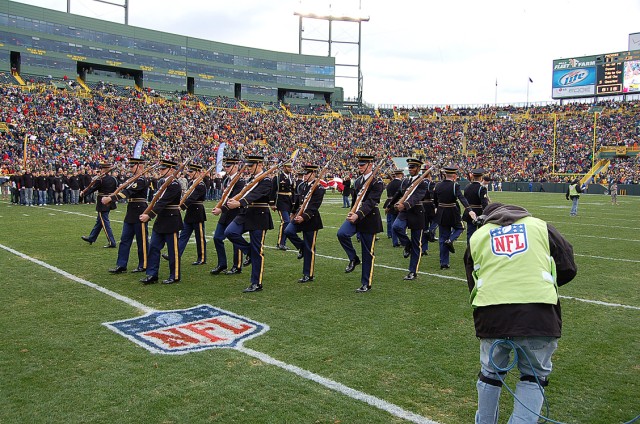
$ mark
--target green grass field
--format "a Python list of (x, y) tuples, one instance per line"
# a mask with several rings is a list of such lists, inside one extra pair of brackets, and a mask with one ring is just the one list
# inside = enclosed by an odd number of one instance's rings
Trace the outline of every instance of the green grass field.
[[(475, 337), (462, 260), (465, 234), (457, 244), (451, 270), (439, 271), (436, 248), (422, 261), (417, 281), (402, 281), (408, 262), (383, 234), (376, 246), (376, 265), (372, 292), (358, 295), (359, 271), (345, 275), (346, 258), (335, 236), (346, 215), (338, 195), (327, 195), (321, 210), (325, 226), (319, 235), (315, 283), (298, 285), (302, 267), (294, 251), (274, 250), (276, 231), (268, 232), (263, 293), (242, 294), (249, 281), (248, 269), (236, 276), (211, 276), (208, 271), (216, 265), (213, 243), (208, 244), (208, 265), (196, 267), (189, 264), (195, 259), (195, 245), (189, 245), (183, 257), (183, 279), (179, 284), (142, 286), (138, 274), (109, 275), (106, 270), (115, 266), (116, 249), (103, 249), (104, 234), (91, 247), (79, 238), (88, 234), (95, 221), (94, 205), (22, 207), (0, 202), (0, 329), (0, 423), (387, 423), (406, 422), (403, 418), (234, 349), (214, 349), (182, 355), (152, 354), (101, 324), (143, 315), (142, 310), (16, 254), (22, 254), (160, 311), (209, 304), (269, 325), (270, 331), (245, 343), (246, 347), (439, 423), (471, 423), (476, 407), (475, 383), (478, 370), (478, 342)], [(554, 224), (573, 244), (579, 269), (577, 279), (561, 288), (564, 328), (547, 393), (552, 419), (567, 423), (624, 423), (640, 413), (640, 198), (620, 196), (620, 206), (612, 206), (607, 196), (583, 195), (578, 218), (569, 218), (570, 203), (559, 193), (490, 193), (492, 200), (522, 205), (536, 216)], [(114, 233), (119, 240), (125, 204), (111, 214)], [(513, 400), (504, 390), (500, 422), (507, 422)], [(213, 234), (217, 217), (208, 214), (207, 234)], [(160, 278), (167, 278), (167, 262), (162, 263)], [(513, 374), (506, 381), (515, 386)]]

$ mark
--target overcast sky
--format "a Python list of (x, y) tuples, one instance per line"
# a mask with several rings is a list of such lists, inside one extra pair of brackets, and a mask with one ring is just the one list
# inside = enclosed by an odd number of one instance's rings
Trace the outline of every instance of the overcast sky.
[[(356, 13), (360, 4), (362, 14), (371, 18), (362, 25), (362, 46), (363, 100), (373, 104), (479, 104), (551, 101), (552, 60), (556, 59), (623, 51), (627, 50), (629, 34), (640, 32), (640, 0), (528, 0), (460, 0), (440, 1), (418, 0), (333, 0), (332, 13)], [(297, 10), (326, 11), (331, 2), (322, 0), (241, 0), (183, 0), (175, 2), (166, 0), (129, 0), (129, 25), (244, 46), (294, 53), (298, 53), (299, 43), (298, 18), (292, 13)], [(124, 23), (124, 9), (88, 0), (71, 0), (71, 13)], [(338, 64), (357, 64), (357, 44), (334, 44), (332, 53)], [(332, 40), (355, 42), (358, 38), (358, 24), (333, 23)], [(328, 39), (328, 22), (305, 19), (303, 38)], [(21, 2), (63, 11), (67, 9), (67, 0), (20, 0)], [(327, 43), (305, 41), (302, 54), (328, 55)], [(337, 80), (337, 85), (345, 87), (345, 96), (356, 96), (355, 78)], [(354, 66), (338, 69), (338, 76), (353, 73)], [(125, 0), (108, 0), (123, 5)]]

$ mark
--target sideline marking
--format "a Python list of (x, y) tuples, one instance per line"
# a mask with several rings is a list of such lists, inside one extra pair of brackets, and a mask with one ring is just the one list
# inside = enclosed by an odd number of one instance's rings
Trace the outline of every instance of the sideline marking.
[[(264, 353), (247, 348), (240, 343), (234, 349), (258, 359), (268, 364), (273, 365), (319, 384), (356, 400), (364, 402), (397, 417), (419, 424), (440, 424), (425, 417), (403, 409), (396, 405), (354, 389), (335, 381), (290, 364), (278, 360)], [(1, 248), (22, 258), (37, 264), (62, 275), (74, 281), (95, 289), (127, 304), (143, 311), (148, 314), (158, 311), (132, 299), (85, 280), (56, 267), (0, 244)]]

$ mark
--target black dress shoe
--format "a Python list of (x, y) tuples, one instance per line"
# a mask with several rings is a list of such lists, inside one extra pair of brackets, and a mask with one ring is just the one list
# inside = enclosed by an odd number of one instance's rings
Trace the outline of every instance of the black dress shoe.
[(359, 288), (355, 290), (358, 293), (362, 293), (367, 292), (371, 290), (371, 287), (365, 286), (364, 285)]
[(160, 256), (162, 256), (162, 258), (168, 261), (169, 259), (169, 255), (164, 253)]
[(403, 253), (403, 258), (408, 258), (411, 254), (411, 244), (404, 246)]
[(226, 276), (227, 275), (239, 274), (242, 272), (241, 269), (242, 268), (238, 268), (234, 266), (230, 269), (231, 270), (225, 271)]
[(144, 284), (146, 285), (149, 284), (153, 284), (157, 282), (158, 281), (158, 277), (156, 276), (147, 276), (147, 277), (140, 280), (139, 281)]
[(303, 251), (304, 250), (300, 249), (298, 251), (297, 259), (302, 259), (304, 255), (303, 256)]
[(198, 261), (200, 260), (192, 262), (192, 265), (202, 265), (206, 264), (206, 261)]
[(108, 270), (109, 273), (114, 274), (118, 274), (123, 273), (127, 271), (127, 268), (125, 267), (120, 266), (116, 266), (116, 268)]
[(440, 265), (440, 268), (441, 270), (446, 269), (450, 269), (450, 265), (446, 264), (442, 265)]
[(243, 293), (247, 293), (260, 291), (263, 289), (262, 285), (256, 284), (252, 284), (252, 285), (248, 287), (243, 290)]
[(278, 250), (288, 251), (288, 247), (287, 246), (283, 244), (280, 244), (276, 246)]
[(412, 272), (409, 272), (403, 279), (407, 281), (415, 280), (417, 277), (416, 273)]
[(307, 275), (303, 275), (303, 277), (297, 281), (299, 282), (297, 283), (305, 283), (314, 281), (314, 277), (311, 277)]
[(104, 248), (116, 248), (116, 244), (109, 244), (104, 246), (102, 247)]
[(162, 281), (162, 284), (172, 284), (177, 283), (181, 280), (179, 279), (175, 279), (170, 277)]
[(86, 242), (90, 244), (90, 245), (94, 242), (89, 239), (89, 238), (85, 236), (81, 236), (81, 239)]
[(211, 270), (210, 273), (210, 274), (215, 275), (217, 275), (221, 273), (227, 269), (227, 266), (223, 266), (219, 265), (218, 266)]
[(137, 273), (146, 271), (146, 268), (139, 267), (134, 269), (130, 272), (133, 273)]
[(345, 269), (345, 273), (349, 273), (353, 271), (355, 267), (361, 263), (360, 259), (356, 256), (353, 260), (350, 261), (348, 265)]
[(430, 242), (436, 242), (437, 240), (434, 233), (430, 231), (429, 231), (427, 235), (427, 241)]
[(428, 251), (423, 251), (421, 254), (421, 256), (428, 256)]
[(242, 264), (243, 266), (247, 266), (251, 264), (251, 259), (250, 257), (246, 257)]
[(455, 249), (451, 240), (447, 239), (448, 240), (445, 240), (443, 244), (444, 244), (449, 251), (451, 253), (455, 253)]

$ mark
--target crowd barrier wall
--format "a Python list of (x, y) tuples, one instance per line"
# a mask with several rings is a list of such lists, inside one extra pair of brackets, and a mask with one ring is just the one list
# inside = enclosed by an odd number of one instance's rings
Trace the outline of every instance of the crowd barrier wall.
[[(502, 191), (530, 192), (529, 191), (535, 192), (566, 193), (568, 187), (568, 183), (547, 183), (533, 182), (530, 190), (529, 182), (502, 182)], [(618, 194), (621, 195), (640, 196), (640, 185), (636, 184), (618, 184)], [(598, 184), (589, 185), (585, 194), (608, 194), (607, 188)], [(463, 190), (470, 183), (467, 181), (461, 181), (460, 185)], [(491, 187), (490, 192), (493, 192), (493, 187)]]

